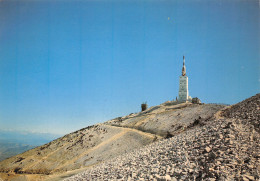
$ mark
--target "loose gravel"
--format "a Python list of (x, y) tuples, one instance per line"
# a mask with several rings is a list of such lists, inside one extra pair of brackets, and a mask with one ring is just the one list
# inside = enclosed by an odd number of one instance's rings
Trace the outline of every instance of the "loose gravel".
[[(199, 124), (192, 129), (185, 130), (181, 133), (171, 138), (162, 140), (107, 161), (91, 168), (82, 173), (76, 175), (66, 179), (66, 181), (97, 180), (246, 180), (259, 180), (260, 164), (260, 136), (255, 125), (259, 125), (259, 112), (255, 110), (259, 110), (259, 94), (247, 100), (250, 104), (244, 102), (237, 104), (235, 108), (231, 107), (222, 114), (222, 118), (209, 121), (203, 126)], [(239, 115), (239, 110), (243, 111), (242, 116), (245, 112), (250, 115), (250, 119)]]

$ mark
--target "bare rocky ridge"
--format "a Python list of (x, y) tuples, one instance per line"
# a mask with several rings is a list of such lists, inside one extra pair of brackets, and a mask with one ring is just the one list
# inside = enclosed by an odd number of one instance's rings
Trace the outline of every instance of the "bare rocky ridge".
[(169, 102), (156, 106), (152, 107), (146, 111), (135, 114), (131, 114), (127, 116), (117, 118), (104, 123), (115, 126), (133, 128), (165, 137), (169, 134), (173, 136), (187, 129), (188, 128), (192, 127), (196, 124), (204, 122), (210, 119), (216, 112), (224, 107), (223, 105), (211, 104), (200, 104), (184, 103), (175, 105)]
[(222, 116), (229, 118), (242, 119), (245, 124), (248, 123), (252, 124), (254, 126), (255, 130), (259, 132), (260, 134), (260, 105), (260, 94), (258, 94), (248, 99), (247, 99), (238, 104), (232, 106), (231, 108), (224, 111), (223, 110)]
[(135, 150), (93, 167), (84, 172), (67, 179), (67, 181), (80, 180), (172, 180), (260, 180), (260, 150), (259, 117), (259, 110), (260, 104), (259, 94), (233, 106), (215, 114), (214, 119), (210, 119), (202, 124), (179, 134), (171, 138), (158, 141), (140, 149)]
[(99, 124), (82, 129), (64, 136), (49, 143), (10, 158), (0, 162), (0, 177), (9, 180), (18, 177), (22, 180), (42, 180), (51, 179), (55, 177), (62, 178), (59, 176), (65, 177), (87, 168), (115, 157), (122, 154), (128, 153), (158, 140), (164, 137), (171, 137), (204, 124), (219, 110), (225, 107), (221, 105), (203, 104), (196, 104), (186, 103), (176, 105), (170, 102), (169, 102), (147, 109), (146, 111), (111, 120), (102, 124)]
[[(48, 175), (54, 173), (62, 173), (71, 170), (79, 169), (82, 167), (86, 167), (114, 157), (118, 155), (135, 149), (153, 142), (155, 136), (150, 134), (144, 134), (135, 130), (119, 128), (101, 124), (89, 127), (67, 135), (61, 138), (47, 144), (28, 151), (22, 154), (10, 158), (0, 162), (0, 172), (22, 174), (44, 174)], [(130, 144), (129, 148), (126, 143)]]

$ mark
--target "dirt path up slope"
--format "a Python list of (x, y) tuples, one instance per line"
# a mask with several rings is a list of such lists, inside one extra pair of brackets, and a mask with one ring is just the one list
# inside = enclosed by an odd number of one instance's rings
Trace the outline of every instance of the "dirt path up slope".
[[(222, 111), (222, 117), (209, 120), (203, 125), (199, 125), (180, 133), (172, 138), (161, 140), (144, 147), (114, 158), (74, 176), (67, 179), (65, 181), (102, 180), (192, 180), (233, 180), (254, 181), (260, 179), (260, 134), (257, 130), (260, 119), (255, 123), (254, 121), (259, 115), (258, 107), (260, 106), (259, 101), (260, 97), (257, 95)], [(252, 119), (245, 117), (239, 115), (249, 114)], [(235, 115), (234, 117), (229, 115)]]
[(10, 158), (1, 162), (0, 163), (0, 169), (1, 171), (9, 174), (18, 176), (25, 177), (26, 174), (53, 174), (57, 176), (71, 170), (79, 169), (90, 166), (122, 154), (151, 143), (156, 139), (156, 135), (151, 134), (127, 128), (116, 127), (100, 124), (95, 126), (72, 133), (40, 147), (28, 151), (24, 153)]

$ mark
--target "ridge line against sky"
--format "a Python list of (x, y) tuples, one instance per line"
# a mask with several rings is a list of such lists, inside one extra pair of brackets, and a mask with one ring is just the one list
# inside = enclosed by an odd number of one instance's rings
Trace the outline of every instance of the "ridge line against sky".
[(141, 103), (147, 101), (149, 106), (157, 105), (168, 100), (174, 100), (178, 94), (179, 78), (181, 74), (182, 62), (182, 56), (185, 55), (187, 72), (189, 79), (189, 92), (192, 97), (199, 97), (204, 103), (221, 103), (234, 104), (258, 93), (260, 89), (260, 76), (259, 29), (260, 25), (259, 4), (258, 0), (246, 1), (221, 0), (203, 1), (194, 1), (190, 0), (182, 1), (84, 1), (8, 1), (2, 0), (0, 4), (0, 128), (64, 134), (90, 125), (134, 112), (139, 112)]

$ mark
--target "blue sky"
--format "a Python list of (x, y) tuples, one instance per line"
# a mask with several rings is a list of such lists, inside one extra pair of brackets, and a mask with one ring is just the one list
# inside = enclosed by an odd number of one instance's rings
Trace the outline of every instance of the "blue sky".
[(26, 0), (1, 0), (0, 5), (0, 129), (4, 130), (8, 129), (55, 133), (64, 134), (90, 125), (134, 112), (140, 111), (140, 104), (145, 101), (151, 106), (173, 99), (178, 95), (178, 83), (182, 65), (182, 56), (185, 55), (187, 72), (189, 79), (189, 92), (192, 97), (199, 97), (204, 103), (221, 103), (234, 104), (259, 92), (260, 88), (260, 61), (259, 45), (260, 40), (259, 31), (260, 25), (259, 4), (257, 0), (242, 1), (200, 0), (145, 1), (139, 0), (82, 1), (58, 0), (54, 1)]

